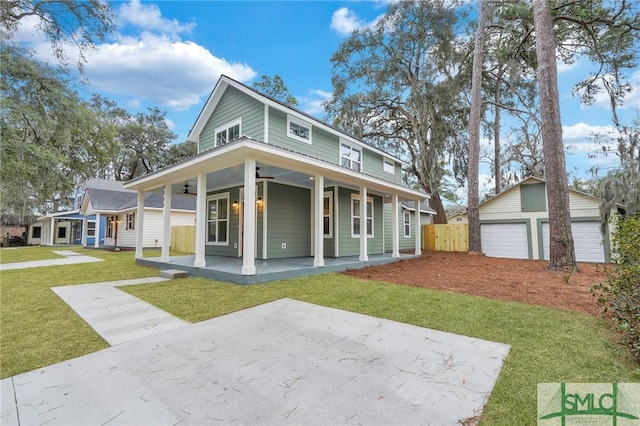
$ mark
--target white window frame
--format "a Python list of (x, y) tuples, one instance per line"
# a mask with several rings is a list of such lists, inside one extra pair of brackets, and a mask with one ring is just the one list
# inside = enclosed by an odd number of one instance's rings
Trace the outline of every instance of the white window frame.
[[(345, 141), (341, 139), (339, 146), (339, 163), (341, 166), (357, 172), (363, 172), (363, 168), (364, 162), (363, 163), (364, 156), (364, 152), (362, 147), (354, 145)], [(358, 151), (360, 154), (360, 161), (355, 163), (359, 163), (359, 169), (355, 169), (353, 166), (354, 164), (354, 160), (348, 157), (349, 164), (348, 166), (343, 164), (343, 159), (342, 150), (343, 146), (349, 148), (350, 152), (349, 157), (353, 151)]]
[[(385, 157), (383, 157), (383, 168), (384, 172), (395, 175), (395, 161)], [(388, 166), (390, 166), (390, 170), (389, 171)]]
[[(96, 225), (96, 221), (94, 220), (90, 220), (88, 221), (87, 222), (87, 237), (95, 237)], [(90, 227), (90, 224), (93, 224), (93, 227)]]
[[(367, 238), (374, 238), (375, 233), (375, 229), (374, 206), (373, 197), (367, 197), (367, 204), (371, 203), (367, 207), (367, 215), (371, 214), (370, 218), (368, 215), (364, 225), (366, 230), (367, 228), (368, 230), (367, 223), (370, 219), (372, 224), (371, 229), (372, 233), (367, 235)], [(360, 234), (354, 233), (354, 219), (357, 217), (361, 219), (360, 216), (354, 216), (354, 201), (360, 201), (360, 195), (352, 192), (351, 197), (350, 218), (351, 238), (360, 238)], [(362, 229), (363, 223), (360, 219), (360, 229)]]
[[(212, 194), (207, 197), (206, 209), (207, 209), (205, 232), (206, 232), (206, 244), (213, 246), (229, 246), (230, 226), (230, 195), (229, 191), (224, 193)], [(221, 220), (227, 222), (226, 233), (226, 241), (222, 242), (217, 241), (215, 242), (209, 241), (209, 233), (208, 229), (211, 222), (216, 222), (216, 224), (221, 221), (220, 219), (210, 220), (209, 217), (209, 203), (214, 200), (218, 200), (221, 199), (226, 199), (227, 203), (227, 210), (226, 219)], [(217, 231), (216, 235), (220, 235)], [(218, 231), (220, 230), (218, 229), (215, 230)]]
[[(333, 238), (333, 192), (329, 191), (325, 191), (323, 197), (323, 204), (322, 208), (323, 212), (323, 234), (324, 238)], [(329, 210), (328, 214), (324, 214), (324, 200), (328, 198), (329, 200)], [(324, 233), (324, 219), (328, 217), (329, 223), (329, 233)]]
[[(287, 114), (287, 127), (286, 132), (288, 137), (308, 144), (312, 144), (312, 124), (304, 120), (302, 120), (294, 116)], [(308, 129), (309, 135), (308, 139), (291, 132), (291, 122), (297, 125)]]
[(404, 238), (410, 238), (411, 236), (411, 220), (410, 211), (405, 209), (403, 209), (403, 228)]
[(127, 213), (126, 218), (126, 226), (125, 231), (135, 230), (136, 217), (135, 219), (136, 213), (134, 212), (130, 213)]
[[(218, 147), (232, 142), (234, 141), (229, 141), (228, 134), (228, 130), (236, 126), (239, 126), (238, 137), (239, 139), (242, 135), (242, 117), (236, 119), (226, 123), (214, 129), (214, 146)], [(225, 132), (225, 140), (226, 140), (225, 144), (218, 145), (218, 134)]]

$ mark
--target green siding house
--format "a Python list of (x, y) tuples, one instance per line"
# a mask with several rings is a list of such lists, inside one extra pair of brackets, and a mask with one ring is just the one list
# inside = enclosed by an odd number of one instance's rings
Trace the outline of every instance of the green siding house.
[[(393, 257), (399, 257), (399, 249), (412, 248), (420, 254), (420, 233), (412, 232), (406, 237), (404, 219), (408, 204), (421, 206), (431, 195), (403, 186), (402, 180), (403, 161), (333, 127), (230, 78), (222, 75), (189, 133), (189, 140), (197, 142), (199, 152), (196, 156), (127, 183), (126, 188), (136, 190), (140, 198), (147, 192), (163, 192), (169, 201), (172, 193), (187, 193), (197, 198), (193, 268), (205, 268), (221, 256), (242, 258), (242, 275), (256, 275), (256, 260), (313, 257), (313, 267), (323, 267), (325, 258), (355, 257), (364, 262), (369, 256), (390, 251)], [(170, 226), (167, 221), (164, 225), (162, 259), (169, 260)], [(417, 229), (423, 221), (423, 214), (415, 215), (414, 207), (410, 229)], [(142, 258), (142, 246), (136, 250), (136, 258)], [(170, 201), (164, 210), (170, 211)]]

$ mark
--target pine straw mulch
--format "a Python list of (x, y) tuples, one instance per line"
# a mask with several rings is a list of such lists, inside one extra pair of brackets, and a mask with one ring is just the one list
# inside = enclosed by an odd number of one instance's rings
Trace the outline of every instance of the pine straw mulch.
[(506, 300), (576, 311), (594, 315), (600, 315), (600, 308), (595, 297), (591, 294), (591, 287), (595, 284), (607, 280), (602, 265), (587, 263), (579, 263), (577, 271), (571, 274), (547, 270), (548, 261), (495, 258), (477, 254), (445, 252), (426, 252), (419, 258), (404, 260), (384, 265), (346, 271), (344, 274), (355, 277), (404, 285), (444, 290)]

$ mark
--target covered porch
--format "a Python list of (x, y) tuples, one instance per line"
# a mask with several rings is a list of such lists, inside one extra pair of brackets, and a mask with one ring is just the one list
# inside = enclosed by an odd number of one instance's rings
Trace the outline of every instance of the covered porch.
[[(127, 183), (124, 188), (138, 191), (136, 260), (140, 263), (154, 262), (171, 267), (189, 268), (191, 275), (214, 277), (214, 270), (220, 280), (224, 274), (229, 274), (226, 281), (259, 282), (278, 278), (268, 278), (269, 273), (285, 277), (287, 271), (314, 269), (311, 274), (365, 266), (370, 261), (392, 261), (400, 258), (399, 243), (400, 226), (398, 209), (402, 201), (413, 201), (418, 205), (430, 195), (370, 175), (246, 137), (210, 150), (177, 164)], [(173, 193), (189, 194), (196, 198), (196, 213), (194, 255), (180, 258), (171, 257), (170, 199)], [(141, 202), (148, 191), (164, 192), (162, 251), (159, 259), (143, 259), (142, 247), (144, 215)], [(383, 241), (382, 204), (392, 204), (392, 252), (384, 255)], [(421, 255), (420, 232), (415, 232), (415, 255)], [(288, 231), (290, 238), (304, 236), (291, 244), (279, 238)], [(326, 205), (327, 191), (334, 191), (328, 202), (334, 202), (327, 216)], [(415, 230), (420, 228), (420, 215), (416, 214)], [(278, 195), (270, 189), (274, 184), (281, 187)], [(239, 279), (235, 276), (260, 277)], [(305, 203), (298, 202), (304, 197)]]
[(231, 258), (219, 256), (206, 256), (207, 267), (197, 268), (193, 266), (195, 255), (173, 256), (168, 260), (164, 261), (159, 257), (139, 259), (139, 264), (167, 269), (179, 269), (187, 272), (192, 276), (202, 277), (239, 284), (253, 284), (317, 274), (343, 271), (351, 269), (358, 269), (370, 266), (380, 265), (400, 260), (416, 258), (420, 255), (402, 253), (397, 257), (393, 257), (390, 253), (370, 255), (367, 261), (360, 261), (358, 256), (325, 259), (325, 264), (321, 267), (314, 266), (314, 257), (308, 257), (261, 260), (257, 259), (255, 263), (256, 269), (256, 275), (242, 275), (242, 269), (243, 263), (242, 258)]

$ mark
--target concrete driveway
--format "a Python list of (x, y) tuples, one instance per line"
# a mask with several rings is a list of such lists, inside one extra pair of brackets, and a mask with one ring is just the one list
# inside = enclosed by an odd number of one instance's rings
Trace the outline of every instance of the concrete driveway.
[(453, 425), (480, 413), (496, 381), (509, 346), (287, 299), (282, 300), (120, 344), (104, 350), (10, 378), (1, 381), (2, 411), (0, 421), (3, 425), (164, 425), (187, 424), (420, 424)]

